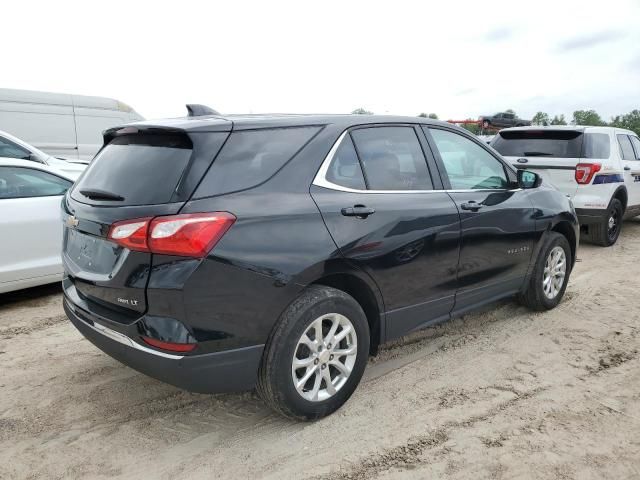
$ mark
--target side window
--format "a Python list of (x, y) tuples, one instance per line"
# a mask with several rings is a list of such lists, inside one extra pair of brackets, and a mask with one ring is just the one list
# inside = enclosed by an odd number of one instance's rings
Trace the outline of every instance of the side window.
[(610, 138), (608, 134), (602, 133), (584, 133), (583, 148), (582, 158), (597, 159), (608, 159), (610, 155)]
[(620, 148), (620, 153), (623, 160), (635, 160), (635, 156), (631, 142), (626, 134), (617, 134), (618, 143)]
[(432, 190), (433, 186), (424, 155), (415, 131), (412, 127), (373, 127), (353, 130), (351, 134), (363, 168), (368, 188), (372, 190)]
[(29, 159), (30, 152), (22, 147), (7, 139), (3, 137), (0, 137), (0, 157), (20, 159)]
[(353, 189), (365, 190), (366, 187), (361, 166), (351, 139), (350, 135), (346, 135), (337, 150), (330, 164), (326, 175), (326, 179), (334, 184)]
[(503, 164), (480, 146), (459, 134), (439, 129), (430, 129), (431, 133), (444, 164), (452, 189), (507, 189), (509, 184)]
[(634, 136), (629, 136), (630, 139), (635, 151), (636, 159), (640, 161), (640, 140), (638, 137)]
[(63, 195), (72, 184), (72, 182), (52, 174), (39, 170), (21, 167), (0, 167), (0, 199), (52, 196)]
[(319, 130), (319, 127), (299, 127), (275, 128), (252, 130), (243, 130), (232, 132), (193, 196), (199, 198), (222, 194), (251, 188), (269, 179), (306, 145)]

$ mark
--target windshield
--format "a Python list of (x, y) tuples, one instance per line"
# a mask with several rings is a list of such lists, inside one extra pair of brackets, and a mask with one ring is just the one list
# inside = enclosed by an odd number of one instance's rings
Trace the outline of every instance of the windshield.
[(85, 203), (104, 200), (114, 201), (114, 205), (143, 205), (169, 203), (188, 164), (192, 151), (192, 143), (188, 136), (177, 134), (140, 134), (117, 137), (102, 149), (89, 165), (80, 180), (73, 189), (72, 196), (75, 200)]
[(582, 147), (582, 132), (573, 130), (507, 130), (498, 133), (492, 143), (492, 147), (505, 156), (532, 157), (579, 158)]

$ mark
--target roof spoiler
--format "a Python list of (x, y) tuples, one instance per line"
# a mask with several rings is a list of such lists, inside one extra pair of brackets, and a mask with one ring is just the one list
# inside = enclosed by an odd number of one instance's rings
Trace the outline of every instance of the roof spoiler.
[(220, 115), (220, 113), (213, 109), (207, 106), (199, 104), (187, 104), (186, 107), (188, 111), (188, 117), (194, 117), (214, 115)]

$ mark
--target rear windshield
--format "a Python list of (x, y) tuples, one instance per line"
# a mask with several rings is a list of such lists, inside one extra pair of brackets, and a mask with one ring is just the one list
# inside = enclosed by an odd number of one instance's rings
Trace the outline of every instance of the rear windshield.
[(492, 142), (492, 146), (500, 153), (505, 156), (552, 158), (609, 158), (610, 146), (609, 135), (602, 133), (584, 133), (580, 131), (562, 130), (521, 130), (519, 131), (504, 131), (499, 133)]
[(294, 127), (239, 131), (232, 133), (198, 188), (194, 195), (195, 198), (207, 197), (242, 190), (253, 187), (267, 180), (288, 162), (321, 128), (320, 127)]
[(95, 201), (79, 192), (96, 191), (106, 192), (123, 198), (123, 200), (111, 202), (115, 205), (143, 205), (169, 203), (192, 154), (192, 144), (187, 135), (147, 134), (118, 136), (101, 150), (92, 161), (78, 183), (73, 189), (72, 196), (75, 200), (85, 203), (104, 203), (104, 201)]

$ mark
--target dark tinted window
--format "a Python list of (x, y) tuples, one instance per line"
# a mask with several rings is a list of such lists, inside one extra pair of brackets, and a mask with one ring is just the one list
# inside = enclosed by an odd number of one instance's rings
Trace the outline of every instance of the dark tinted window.
[(482, 147), (466, 137), (453, 132), (437, 129), (431, 129), (430, 131), (443, 162), (452, 189), (504, 189), (509, 187), (507, 176), (502, 163)]
[(424, 156), (417, 135), (412, 127), (378, 127), (352, 130), (351, 134), (363, 166), (368, 188), (374, 190), (429, 190), (433, 187)]
[(569, 130), (515, 130), (499, 132), (493, 140), (492, 145), (498, 152), (505, 156), (531, 157), (535, 157), (576, 158), (580, 157), (582, 142), (582, 132)]
[(72, 184), (72, 182), (52, 174), (39, 170), (21, 167), (14, 167), (2, 166), (0, 169), (0, 199), (51, 196), (63, 195)]
[(29, 159), (30, 152), (22, 147), (7, 139), (3, 137), (0, 137), (0, 157), (22, 159)]
[(72, 192), (72, 197), (80, 202), (93, 203), (93, 201), (81, 194), (80, 190), (102, 190), (123, 197), (125, 201), (118, 201), (116, 205), (139, 205), (169, 203), (192, 154), (192, 143), (186, 135), (161, 135), (141, 134), (117, 137), (99, 152), (92, 161)]
[(635, 160), (635, 155), (632, 146), (631, 142), (628, 135), (618, 134), (617, 137), (620, 148), (621, 155), (624, 160)]
[(333, 158), (326, 174), (326, 179), (330, 182), (348, 188), (364, 190), (366, 187), (362, 170), (351, 138), (348, 134), (342, 141)]
[(604, 133), (585, 133), (584, 135), (582, 151), (582, 158), (595, 159), (608, 159), (610, 155), (610, 138), (608, 134)]
[(196, 198), (211, 196), (246, 189), (257, 185), (267, 180), (273, 175), (287, 162), (319, 131), (319, 127), (296, 127), (294, 128), (283, 128), (240, 131), (232, 133), (203, 180), (195, 194)]
[(636, 156), (636, 159), (640, 160), (640, 140), (638, 137), (634, 136), (629, 136), (634, 147), (635, 152)]

